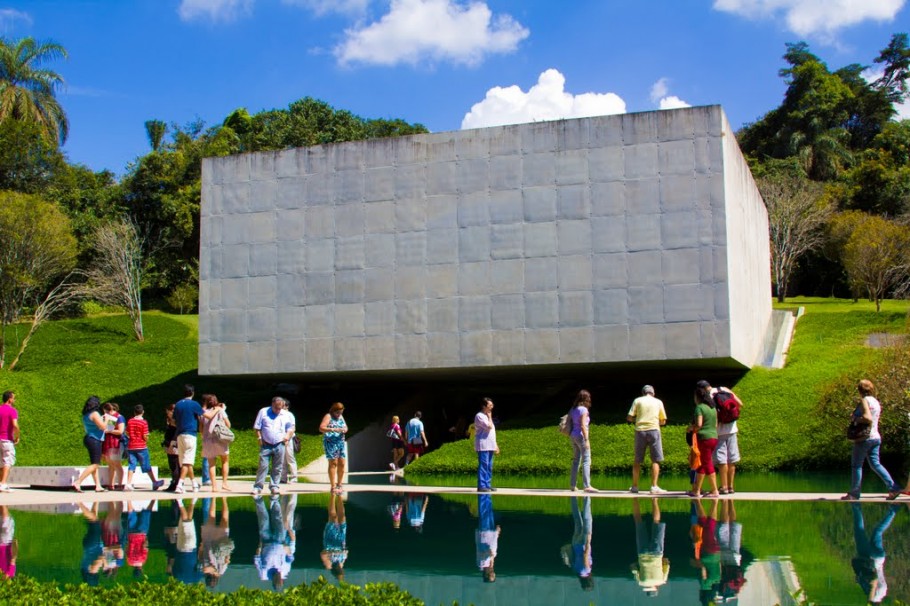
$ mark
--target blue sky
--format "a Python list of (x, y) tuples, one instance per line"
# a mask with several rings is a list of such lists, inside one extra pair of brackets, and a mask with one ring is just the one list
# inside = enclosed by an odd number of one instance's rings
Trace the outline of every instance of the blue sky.
[[(70, 120), (70, 136), (64, 148), (71, 161), (122, 174), (132, 160), (148, 151), (143, 121), (153, 118), (184, 124), (199, 117), (212, 126), (240, 106), (252, 112), (282, 107), (307, 95), (365, 117), (400, 118), (440, 131), (496, 124), (720, 103), (736, 129), (780, 104), (784, 86), (777, 74), (786, 42), (804, 40), (833, 69), (852, 63), (870, 64), (894, 33), (910, 31), (910, 13), (905, 0), (425, 0), (40, 0), (6, 3), (0, 0), (0, 35), (13, 39), (25, 36), (60, 42), (69, 52), (69, 59), (52, 65), (68, 83), (59, 96)], [(902, 115), (910, 118), (910, 105), (904, 104)]]

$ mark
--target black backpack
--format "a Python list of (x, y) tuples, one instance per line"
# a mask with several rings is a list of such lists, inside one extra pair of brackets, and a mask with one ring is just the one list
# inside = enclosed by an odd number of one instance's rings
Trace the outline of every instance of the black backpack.
[(731, 423), (739, 419), (740, 413), (740, 405), (738, 400), (730, 392), (718, 390), (713, 396), (717, 417), (719, 423)]

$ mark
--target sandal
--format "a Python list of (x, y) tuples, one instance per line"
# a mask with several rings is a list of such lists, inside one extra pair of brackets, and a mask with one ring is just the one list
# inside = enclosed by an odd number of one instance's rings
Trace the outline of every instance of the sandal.
[(890, 491), (886, 497), (886, 500), (892, 501), (897, 499), (902, 493), (902, 491), (892, 491), (891, 493)]
[(686, 491), (685, 495), (694, 498), (701, 498), (702, 494), (689, 490), (691, 491)]
[(840, 500), (845, 501), (850, 501), (859, 500), (859, 497), (848, 493), (840, 498)]
[(75, 492), (79, 493), (83, 493), (83, 491), (79, 485), (74, 481), (71, 485), (72, 488)]

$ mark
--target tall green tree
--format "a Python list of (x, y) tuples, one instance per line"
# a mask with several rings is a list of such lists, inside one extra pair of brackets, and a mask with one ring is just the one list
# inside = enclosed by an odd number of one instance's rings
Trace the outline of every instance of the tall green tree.
[(56, 97), (57, 90), (63, 85), (63, 78), (56, 72), (45, 67), (46, 63), (67, 58), (67, 53), (64, 47), (53, 41), (38, 42), (29, 36), (15, 41), (0, 37), (0, 121), (11, 119), (29, 122), (39, 125), (44, 136), (56, 144), (63, 144), (67, 138), (69, 125), (65, 112)]
[(70, 271), (75, 264), (77, 252), (76, 240), (72, 233), (67, 216), (54, 204), (39, 197), (13, 192), (0, 192), (0, 368), (4, 363), (6, 350), (5, 329), (8, 324), (17, 321), (24, 307), (37, 302), (42, 297), (53, 280)]
[(155, 119), (151, 120), (147, 120), (144, 124), (148, 140), (151, 148), (154, 153), (160, 150), (164, 137), (167, 131), (167, 124), (163, 121)]

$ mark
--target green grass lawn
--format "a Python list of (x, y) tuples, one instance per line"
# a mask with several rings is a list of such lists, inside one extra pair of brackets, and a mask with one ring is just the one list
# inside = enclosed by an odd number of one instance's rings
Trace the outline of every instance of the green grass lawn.
[[(738, 468), (745, 470), (762, 470), (816, 468), (843, 468), (849, 459), (849, 441), (838, 439), (846, 422), (833, 426), (817, 418), (816, 408), (823, 393), (834, 383), (847, 377), (852, 383), (864, 376), (864, 371), (882, 352), (864, 346), (867, 334), (879, 332), (904, 333), (907, 329), (908, 301), (885, 301), (877, 314), (871, 302), (813, 298), (793, 298), (781, 308), (805, 307), (806, 312), (798, 323), (785, 368), (777, 370), (754, 368), (732, 387), (745, 403), (740, 421), (740, 445), (744, 458)], [(547, 427), (505, 429), (497, 433), (501, 452), (496, 461), (497, 474), (566, 474), (572, 455), (569, 441), (557, 432), (554, 414), (554, 423)], [(595, 414), (591, 432), (593, 472), (628, 472), (633, 462), (633, 427), (623, 423), (597, 424)], [(476, 456), (468, 440), (447, 444), (423, 457), (407, 469), (409, 473), (476, 474)], [(679, 472), (687, 470), (687, 453), (684, 439), (687, 416), (671, 415), (671, 423), (663, 429), (665, 460), (664, 469)], [(822, 438), (835, 446), (822, 453), (816, 452), (812, 445)]]
[[(270, 383), (212, 377), (198, 377), (197, 372), (197, 317), (151, 312), (144, 314), (145, 342), (139, 343), (133, 337), (128, 317), (118, 314), (49, 322), (37, 332), (15, 371), (0, 370), (0, 389), (16, 391), (22, 437), (17, 453), (18, 465), (58, 465), (87, 464), (87, 456), (82, 443), (81, 407), (89, 395), (97, 395), (104, 401), (118, 401), (125, 416), (130, 418), (133, 404), (143, 403), (153, 433), (149, 441), (153, 464), (167, 472), (166, 457), (160, 445), (166, 404), (180, 399), (184, 383), (195, 384), (198, 396), (210, 391), (226, 402), (238, 438), (231, 448), (231, 472), (248, 473), (256, 470), (258, 449), (251, 426), (258, 408), (267, 405), (272, 395)], [(303, 449), (298, 458), (302, 463), (321, 454), (321, 440), (302, 418), (300, 429)], [(24, 325), (12, 325), (6, 332), (8, 350), (14, 350), (27, 329)]]

